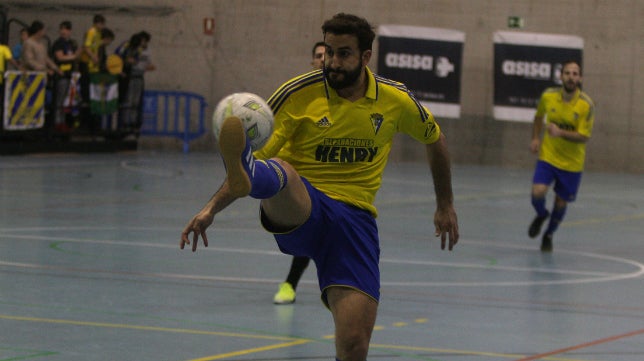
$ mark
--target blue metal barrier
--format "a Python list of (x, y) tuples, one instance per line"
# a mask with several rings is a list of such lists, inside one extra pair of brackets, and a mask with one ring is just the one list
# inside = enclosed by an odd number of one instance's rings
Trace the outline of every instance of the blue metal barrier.
[(201, 136), (206, 132), (204, 123), (205, 111), (207, 104), (203, 96), (189, 92), (173, 91), (145, 90), (143, 98), (143, 116), (141, 130), (141, 135), (158, 136), (170, 136), (182, 139), (183, 143), (183, 153), (189, 153), (189, 142)]

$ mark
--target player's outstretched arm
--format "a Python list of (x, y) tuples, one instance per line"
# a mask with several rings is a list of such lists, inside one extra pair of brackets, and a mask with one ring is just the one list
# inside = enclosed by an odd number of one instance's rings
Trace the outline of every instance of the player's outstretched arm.
[(459, 240), (458, 222), (456, 212), (453, 203), (453, 197), (451, 177), (451, 168), (449, 156), (444, 135), (441, 134), (440, 139), (434, 143), (427, 145), (427, 153), (433, 179), (437, 204), (437, 209), (434, 216), (435, 235), (441, 238), (441, 249), (445, 249), (446, 243), (450, 252)]
[[(226, 180), (221, 187), (211, 198), (208, 202), (188, 223), (181, 234), (180, 249), (184, 249), (185, 245), (189, 245), (192, 243), (192, 251), (195, 252), (197, 248), (199, 237), (201, 237), (206, 248), (208, 245), (208, 238), (207, 240), (206, 230), (213, 222), (215, 215), (235, 201), (236, 197), (232, 196), (228, 187), (228, 183)], [(190, 235), (192, 232), (192, 241)]]

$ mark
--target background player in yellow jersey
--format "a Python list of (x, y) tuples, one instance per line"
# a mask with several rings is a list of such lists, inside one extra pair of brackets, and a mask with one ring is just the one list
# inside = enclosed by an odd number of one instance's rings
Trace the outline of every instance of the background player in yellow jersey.
[(289, 255), (310, 257), (316, 264), (322, 301), (331, 312), (335, 323), (336, 361), (365, 361), (376, 317), (380, 292), (379, 256), (380, 252), (374, 202), (395, 134), (402, 131), (425, 145), (436, 194), (436, 211), (434, 215), (435, 236), (440, 237), (441, 249), (452, 249), (459, 239), (457, 218), (453, 204), (450, 164), (445, 138), (430, 112), (420, 105), (404, 85), (373, 74), (367, 66), (372, 54), (373, 28), (365, 19), (350, 14), (337, 14), (322, 25), (326, 48), (324, 72), (308, 72), (285, 83), (267, 100), (275, 115), (275, 129), (267, 144), (253, 155), (240, 119), (235, 117), (225, 119), (220, 129), (219, 146), (227, 171), (225, 182), (200, 211), (189, 221), (181, 235), (180, 248), (192, 243), (192, 250), (196, 251), (199, 236), (207, 246), (206, 229), (212, 224), (215, 215), (238, 198), (249, 196), (260, 200), (260, 219), (265, 229), (273, 234), (281, 251)]
[[(281, 305), (294, 303), (296, 299), (296, 288), (305, 270), (310, 262), (310, 258), (306, 257), (299, 257), (295, 256), (292, 260), (290, 268), (285, 281), (279, 285), (278, 291), (276, 293), (273, 300), (275, 304)], [(314, 44), (311, 56), (312, 56), (311, 65), (314, 69), (324, 69), (324, 55), (326, 51), (325, 43), (321, 41)]]
[[(568, 61), (563, 64), (561, 75), (562, 87), (548, 88), (541, 96), (534, 119), (532, 137), (530, 148), (533, 153), (540, 152), (533, 178), (531, 201), (537, 215), (531, 224), (528, 231), (530, 237), (535, 237), (540, 233), (542, 225), (546, 219), (550, 217), (548, 226), (542, 237), (541, 250), (545, 252), (552, 252), (553, 235), (564, 217), (568, 203), (574, 201), (580, 184), (582, 172), (584, 168), (586, 143), (591, 137), (594, 121), (594, 105), (589, 96), (581, 90), (582, 72), (580, 65), (574, 61)], [(555, 200), (551, 213), (546, 208), (546, 196), (549, 186), (554, 183)], [(545, 116), (546, 129), (541, 140)]]

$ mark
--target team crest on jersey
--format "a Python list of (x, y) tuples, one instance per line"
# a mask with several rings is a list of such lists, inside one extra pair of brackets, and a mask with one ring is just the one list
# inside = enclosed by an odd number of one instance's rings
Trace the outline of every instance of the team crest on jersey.
[(319, 127), (330, 127), (331, 125), (327, 117), (323, 117), (323, 118), (319, 120), (316, 124)]
[(573, 115), (574, 121), (577, 121), (579, 118), (579, 113), (575, 112)]
[(370, 116), (370, 120), (372, 125), (374, 129), (375, 134), (378, 134), (378, 132), (384, 120), (384, 116), (382, 114), (378, 113), (372, 113)]

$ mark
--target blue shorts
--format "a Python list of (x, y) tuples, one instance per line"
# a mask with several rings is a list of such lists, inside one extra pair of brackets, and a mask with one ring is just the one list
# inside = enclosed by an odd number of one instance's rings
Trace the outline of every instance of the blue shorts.
[(376, 220), (370, 212), (330, 198), (310, 184), (306, 179), (302, 178), (311, 199), (312, 205), (311, 215), (303, 225), (285, 234), (278, 234), (271, 229), (270, 222), (262, 215), (262, 223), (265, 229), (276, 234), (274, 236), (281, 251), (286, 254), (309, 257), (315, 262), (322, 300), (327, 307), (326, 288), (333, 286), (343, 286), (352, 288), (364, 293), (378, 302), (380, 294), (380, 279), (379, 264), (380, 248)]
[(567, 202), (573, 202), (576, 198), (577, 193), (580, 185), (582, 172), (570, 172), (559, 169), (546, 162), (539, 160), (536, 165), (533, 177), (533, 184), (541, 184), (550, 185), (555, 181), (554, 191), (558, 196)]

